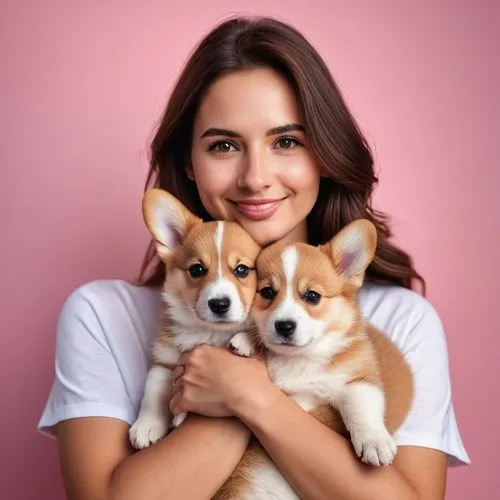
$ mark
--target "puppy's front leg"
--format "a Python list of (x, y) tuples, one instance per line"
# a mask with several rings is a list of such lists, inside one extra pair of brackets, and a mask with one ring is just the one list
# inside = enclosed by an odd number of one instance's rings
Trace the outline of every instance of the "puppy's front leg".
[(350, 433), (352, 443), (357, 454), (363, 462), (377, 466), (391, 464), (396, 452), (396, 446), (391, 436), (384, 425), (385, 401), (384, 394), (381, 388), (369, 382), (354, 382), (347, 385), (342, 395), (340, 404), (338, 408), (346, 426)]
[(146, 381), (144, 395), (141, 404), (141, 408), (137, 419), (131, 427), (129, 431), (129, 437), (132, 445), (137, 449), (145, 448), (158, 441), (167, 433), (170, 422), (170, 413), (168, 410), (168, 405), (172, 392), (171, 378), (172, 370), (161, 364), (154, 364), (149, 370)]

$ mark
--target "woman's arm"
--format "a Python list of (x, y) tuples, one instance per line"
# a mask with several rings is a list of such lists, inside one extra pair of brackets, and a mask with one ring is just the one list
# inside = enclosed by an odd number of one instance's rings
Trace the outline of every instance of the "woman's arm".
[(446, 475), (446, 455), (438, 451), (414, 446), (400, 447), (394, 463), (387, 467), (370, 467), (363, 464), (354, 454), (350, 443), (304, 411), (270, 381), (265, 364), (262, 360), (241, 358), (221, 349), (201, 345), (181, 358), (182, 369), (177, 368), (177, 375), (182, 375), (170, 405), (173, 415), (188, 411), (210, 416), (236, 415), (249, 427), (269, 453), (282, 473), (304, 500), (337, 499), (375, 500), (380, 499), (440, 500), (444, 498)]
[(303, 410), (294, 402), (278, 390), (273, 397), (269, 393), (259, 401), (241, 400), (236, 412), (250, 428), (268, 452), (277, 466), (302, 499), (375, 500), (379, 499), (412, 500), (422, 499), (429, 500), (444, 500), (446, 476), (446, 456), (439, 451), (416, 447), (400, 447), (393, 465), (386, 467), (373, 467), (362, 464), (359, 458), (355, 456), (350, 442), (329, 429)]
[(209, 418), (190, 414), (188, 419), (167, 438), (146, 449), (134, 454), (128, 442), (128, 425), (121, 420), (110, 418), (78, 418), (65, 421), (57, 425), (57, 432), (61, 468), (68, 499), (73, 500), (129, 500), (210, 499), (224, 483), (239, 462), (247, 446), (250, 433), (240, 421), (234, 418)]

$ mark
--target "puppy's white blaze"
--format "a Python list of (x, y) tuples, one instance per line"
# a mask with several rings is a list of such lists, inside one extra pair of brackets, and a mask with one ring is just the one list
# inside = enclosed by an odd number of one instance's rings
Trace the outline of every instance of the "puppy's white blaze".
[(298, 316), (301, 316), (299, 309), (300, 307), (293, 299), (293, 281), (298, 261), (298, 254), (295, 247), (290, 247), (285, 249), (281, 256), (282, 263), (286, 282), (286, 290), (284, 300), (276, 309), (270, 320), (269, 328), (271, 335), (274, 331), (274, 322), (281, 320), (294, 320), (298, 321)]
[(222, 248), (224, 229), (224, 221), (218, 221), (215, 233), (215, 244), (217, 252), (218, 260), (218, 266), (217, 275), (219, 279), (222, 279)]
[(296, 319), (298, 305), (293, 299), (293, 282), (298, 262), (298, 253), (295, 247), (288, 247), (282, 254), (282, 261), (286, 282), (286, 289), (285, 300), (277, 309), (275, 315), (275, 320), (283, 320)]
[(286, 248), (282, 254), (282, 260), (283, 266), (287, 287), (287, 297), (293, 297), (293, 281), (295, 273), (297, 268), (298, 260), (298, 253), (296, 248), (292, 246), (293, 247)]

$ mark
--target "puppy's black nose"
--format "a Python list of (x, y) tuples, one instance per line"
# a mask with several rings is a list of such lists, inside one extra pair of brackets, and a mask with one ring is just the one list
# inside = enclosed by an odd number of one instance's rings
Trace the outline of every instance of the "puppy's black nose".
[(229, 297), (224, 297), (220, 298), (208, 299), (208, 305), (211, 311), (216, 315), (221, 316), (225, 314), (229, 309), (231, 303)]
[(290, 321), (284, 320), (286, 321), (276, 321), (275, 324), (275, 328), (277, 333), (281, 336), (286, 338), (290, 336), (295, 332), (297, 325), (295, 321)]

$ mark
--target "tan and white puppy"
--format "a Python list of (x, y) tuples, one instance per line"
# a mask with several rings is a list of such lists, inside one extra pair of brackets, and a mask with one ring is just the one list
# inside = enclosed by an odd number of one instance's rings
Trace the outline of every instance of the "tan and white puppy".
[[(205, 223), (189, 211), (177, 198), (159, 188), (146, 191), (143, 201), (143, 214), (145, 222), (155, 241), (157, 253), (166, 266), (166, 277), (162, 291), (162, 306), (160, 322), (152, 347), (152, 364), (146, 379), (145, 389), (138, 418), (130, 428), (129, 435), (132, 445), (138, 449), (146, 447), (162, 438), (168, 431), (171, 421), (168, 405), (172, 392), (172, 371), (181, 354), (201, 344), (228, 346), (231, 339), (240, 331), (246, 331), (249, 314), (256, 291), (255, 261), (261, 248), (238, 223), (215, 221)], [(183, 414), (173, 418), (173, 426), (179, 426), (187, 415)], [(241, 354), (250, 354), (240, 345), (235, 345)]]
[[(412, 373), (401, 352), (386, 336), (365, 322), (358, 307), (356, 294), (363, 282), (365, 270), (374, 257), (377, 239), (375, 226), (367, 220), (358, 220), (348, 225), (326, 244), (318, 247), (302, 244), (275, 244), (263, 249), (257, 260), (258, 293), (253, 304), (252, 315), (257, 327), (256, 341), (265, 345), (267, 367), (273, 382), (300, 406), (330, 427), (350, 438), (356, 453), (362, 461), (376, 466), (390, 464), (397, 451), (392, 434), (403, 422), (410, 408), (413, 394)], [(294, 499), (298, 497), (258, 443), (253, 442), (237, 468), (215, 498), (219, 500), (234, 498), (249, 499), (267, 498)]]

